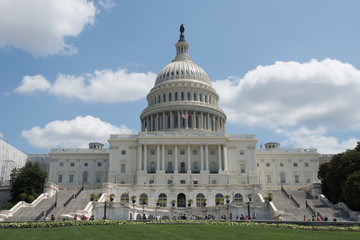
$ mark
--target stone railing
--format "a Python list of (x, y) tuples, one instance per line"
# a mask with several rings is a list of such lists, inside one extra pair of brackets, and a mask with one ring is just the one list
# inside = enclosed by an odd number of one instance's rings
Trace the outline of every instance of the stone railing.
[(319, 198), (321, 201), (322, 202), (330, 208), (334, 208), (334, 206), (323, 194), (319, 194)]

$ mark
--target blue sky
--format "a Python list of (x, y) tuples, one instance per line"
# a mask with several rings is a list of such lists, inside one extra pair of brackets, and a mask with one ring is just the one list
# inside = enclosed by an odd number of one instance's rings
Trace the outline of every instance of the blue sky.
[(179, 36), (179, 27), (182, 22), (185, 27), (185, 37), (190, 46), (189, 53), (192, 60), (206, 71), (220, 97), (220, 105), (227, 114), (227, 132), (234, 134), (256, 134), (259, 144), (271, 141), (280, 142), (282, 147), (318, 148), (319, 153), (337, 153), (354, 147), (359, 139), (360, 127), (360, 28), (359, 1), (180, 1), (42, 0), (25, 1), (17, 0), (0, 0), (0, 137), (25, 153), (48, 153), (52, 147), (86, 147), (91, 140), (106, 143), (110, 133), (137, 133), (140, 129), (139, 115), (147, 105), (145, 97), (153, 85), (157, 73), (175, 57), (175, 45)]

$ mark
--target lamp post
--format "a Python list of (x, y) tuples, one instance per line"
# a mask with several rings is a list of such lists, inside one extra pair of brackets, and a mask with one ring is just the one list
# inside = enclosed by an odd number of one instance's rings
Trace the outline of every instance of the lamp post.
[(55, 207), (57, 207), (57, 204), (58, 192), (56, 192), (56, 196)]
[(251, 219), (250, 211), (251, 199), (249, 199), (248, 203), (247, 201), (248, 209), (248, 219)]
[(103, 219), (106, 219), (106, 210), (107, 206), (107, 202), (105, 199), (104, 206), (104, 215)]

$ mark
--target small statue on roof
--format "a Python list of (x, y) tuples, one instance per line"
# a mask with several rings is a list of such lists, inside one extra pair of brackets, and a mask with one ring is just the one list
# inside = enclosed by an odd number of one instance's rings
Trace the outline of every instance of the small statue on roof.
[(182, 36), (184, 32), (185, 30), (185, 29), (183, 25), (184, 24), (181, 24), (180, 28), (180, 32)]

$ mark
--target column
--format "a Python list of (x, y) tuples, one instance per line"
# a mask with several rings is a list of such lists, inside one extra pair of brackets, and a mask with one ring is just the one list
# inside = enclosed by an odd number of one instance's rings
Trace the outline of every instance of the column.
[(224, 164), (224, 171), (227, 172), (228, 172), (228, 161), (227, 152), (227, 148), (224, 144), (223, 146), (223, 151), (224, 155), (223, 153), (224, 158), (223, 156)]
[(208, 146), (206, 143), (205, 148), (205, 156), (206, 166), (206, 170), (209, 171), (210, 170), (209, 167), (208, 152)]
[(192, 128), (195, 129), (196, 129), (196, 114), (194, 110), (193, 113), (193, 119), (192, 124), (193, 124)]
[(144, 144), (144, 171), (147, 172), (147, 144)]
[(159, 115), (157, 112), (156, 117), (155, 123), (156, 127), (155, 125), (155, 131), (156, 131), (160, 130), (158, 129), (159, 125)]
[(203, 121), (204, 123), (203, 116), (203, 112), (201, 112), (200, 117), (200, 122), (199, 120), (200, 126), (199, 125), (200, 129), (203, 129)]
[(191, 166), (190, 157), (190, 153), (191, 149), (190, 148), (190, 144), (187, 145), (188, 159), (188, 164), (187, 173), (191, 173)]
[(201, 160), (200, 158), (201, 162), (200, 160), (201, 167), (200, 165), (201, 169), (201, 174), (204, 170), (204, 163), (203, 148), (203, 144), (201, 144), (200, 147), (200, 156)]
[(174, 173), (178, 173), (178, 155), (177, 146), (175, 143), (174, 155), (175, 153), (175, 164)]
[(170, 129), (173, 129), (173, 118), (172, 111), (170, 111)]
[(163, 113), (162, 117), (163, 115), (162, 122), (162, 130), (165, 130), (166, 128), (166, 123), (165, 125), (166, 120), (165, 122), (166, 115), (164, 111)]
[(166, 169), (165, 164), (165, 146), (163, 143), (162, 148), (162, 166), (161, 170), (165, 172)]
[(185, 123), (185, 128), (188, 129), (188, 126), (189, 116), (188, 119), (184, 119)]
[(141, 159), (142, 151), (142, 146), (143, 145), (139, 144), (138, 149), (138, 171), (141, 171), (142, 169), (141, 162), (142, 164), (142, 157)]
[(217, 118), (217, 122), (216, 120), (217, 124), (217, 132), (221, 131), (220, 130), (220, 122), (221, 120), (219, 116)]
[(218, 155), (219, 169), (219, 173), (222, 172), (222, 157), (221, 150), (221, 146), (222, 145), (218, 144)]
[(150, 126), (151, 126), (150, 131), (154, 131), (153, 120), (153, 115), (151, 115), (151, 119)]
[(181, 127), (180, 122), (181, 124), (181, 118), (180, 111), (178, 111), (178, 120), (177, 118), (178, 124), (178, 129), (182, 128)]
[(210, 122), (210, 115), (208, 112), (207, 117), (207, 130), (210, 130), (211, 129)]
[(215, 124), (215, 115), (213, 115), (213, 122), (212, 126), (214, 133), (216, 131)]
[(158, 143), (157, 148), (157, 171), (161, 170), (160, 169), (160, 153), (159, 150), (160, 152), (160, 147)]

